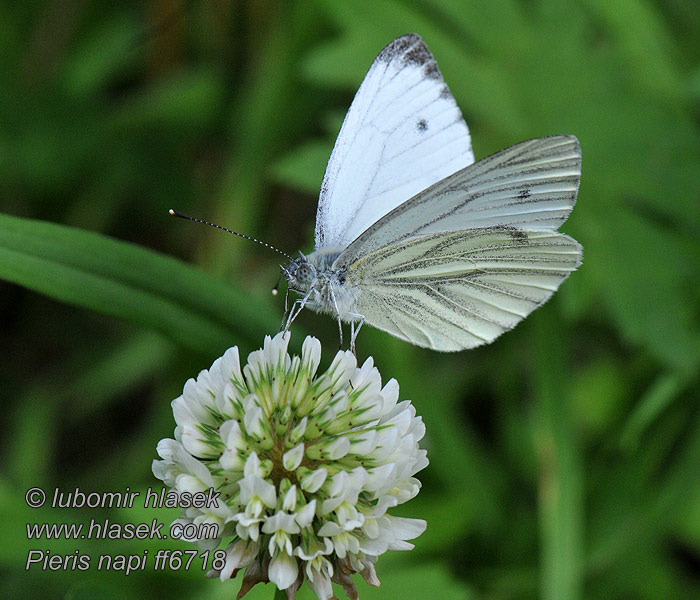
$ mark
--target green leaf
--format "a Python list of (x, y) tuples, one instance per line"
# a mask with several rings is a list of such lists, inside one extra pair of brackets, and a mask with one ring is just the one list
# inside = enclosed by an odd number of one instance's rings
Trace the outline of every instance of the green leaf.
[(476, 597), (475, 593), (453, 577), (444, 565), (437, 563), (422, 565), (404, 566), (399, 570), (383, 573), (380, 562), (378, 566), (378, 574), (382, 585), (378, 588), (368, 586), (358, 578), (356, 584), (361, 598), (366, 599), (408, 598), (417, 599), (439, 598), (446, 600), (467, 600)]
[(274, 179), (289, 186), (313, 195), (317, 194), (322, 180), (325, 166), (330, 154), (329, 146), (326, 142), (318, 141), (313, 141), (297, 149), (275, 163), (271, 168), (270, 172)]
[(136, 60), (138, 55), (133, 49), (135, 41), (141, 33), (140, 24), (133, 14), (125, 12), (109, 14), (109, 18), (98, 24), (85, 37), (78, 40), (75, 49), (65, 65), (64, 85), (67, 91), (76, 96), (83, 96), (96, 93), (113, 78), (126, 71)]
[(159, 125), (179, 135), (185, 135), (206, 125), (218, 110), (222, 101), (224, 89), (220, 74), (214, 69), (206, 69), (194, 70), (182, 69), (175, 74), (153, 86), (149, 93), (134, 95), (121, 105), (113, 116), (112, 127), (120, 131), (127, 129)]
[(621, 446), (629, 450), (636, 449), (641, 442), (643, 435), (647, 429), (678, 396), (683, 389), (683, 379), (678, 374), (672, 373), (663, 375), (657, 379), (641, 398), (629, 416), (621, 434)]
[(94, 233), (40, 221), (0, 215), (0, 277), (64, 302), (155, 328), (185, 346), (201, 351), (220, 351), (240, 341), (241, 334), (257, 345), (263, 334), (275, 332), (279, 323), (279, 315), (270, 307), (245, 293), (212, 278), (172, 258)]
[(700, 253), (694, 241), (678, 232), (654, 226), (653, 222), (631, 210), (609, 207), (598, 221), (614, 225), (615, 232), (605, 236), (602, 231), (590, 231), (589, 244), (584, 243), (584, 269), (589, 268), (592, 276), (600, 278), (599, 283), (604, 290), (604, 299), (622, 334), (633, 343), (643, 343), (661, 360), (673, 369), (686, 374), (694, 373), (700, 363), (700, 326), (696, 312), (696, 285)]

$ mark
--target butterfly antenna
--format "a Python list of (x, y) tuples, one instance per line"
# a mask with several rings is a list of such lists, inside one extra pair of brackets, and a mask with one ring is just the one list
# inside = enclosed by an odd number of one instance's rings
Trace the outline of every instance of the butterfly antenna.
[(189, 216), (173, 209), (171, 209), (167, 212), (173, 216), (199, 223), (201, 223), (213, 227), (257, 243), (278, 253), (284, 256), (289, 260), (293, 260), (291, 256), (275, 247), (267, 243), (250, 236), (246, 235), (208, 221)]
[(271, 292), (273, 296), (277, 296), (278, 295), (279, 287), (281, 280), (282, 276), (281, 272), (275, 285), (272, 289)]

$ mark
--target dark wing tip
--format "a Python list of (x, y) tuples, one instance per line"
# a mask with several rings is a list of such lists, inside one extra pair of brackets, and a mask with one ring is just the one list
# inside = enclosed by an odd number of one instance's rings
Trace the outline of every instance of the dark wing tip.
[(406, 34), (397, 38), (391, 42), (378, 54), (377, 59), (388, 62), (401, 55), (409, 49), (417, 45), (424, 45), (419, 35), (415, 34)]
[(435, 79), (443, 79), (433, 56), (418, 34), (406, 34), (396, 39), (386, 46), (377, 56), (377, 60), (388, 63), (394, 60), (398, 60), (405, 64), (423, 68), (426, 76)]

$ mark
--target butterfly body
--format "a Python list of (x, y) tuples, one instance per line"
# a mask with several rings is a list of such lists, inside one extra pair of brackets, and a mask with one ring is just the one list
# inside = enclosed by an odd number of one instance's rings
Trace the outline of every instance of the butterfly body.
[(287, 318), (287, 328), (304, 306), (336, 317), (342, 337), (341, 320), (352, 324), (351, 348), (360, 325), (365, 322), (411, 343), (441, 351), (456, 351), (488, 343), (515, 325), (548, 299), (581, 261), (581, 247), (575, 240), (557, 230), (574, 207), (579, 182), (581, 157), (578, 141), (573, 136), (559, 135), (524, 141), (475, 163), (468, 128), (429, 50), (417, 35), (409, 34), (392, 41), (376, 58), (361, 85), (346, 116), (324, 175), (317, 212), (314, 253), (291, 260), (282, 270), (292, 291), (301, 294)]
[(354, 308), (354, 301), (357, 291), (347, 280), (347, 265), (337, 264), (337, 259), (341, 253), (341, 249), (322, 249), (312, 253), (308, 256), (303, 255), (290, 261), (282, 270), (288, 281), (289, 289), (303, 296), (306, 300), (304, 304), (315, 311), (335, 316), (346, 322), (357, 321), (357, 314)]

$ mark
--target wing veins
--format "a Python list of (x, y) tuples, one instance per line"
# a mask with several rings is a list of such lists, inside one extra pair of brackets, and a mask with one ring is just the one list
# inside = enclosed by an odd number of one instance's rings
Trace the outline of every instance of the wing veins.
[[(451, 304), (463, 310), (467, 310), (471, 314), (475, 314), (480, 317), (479, 313), (475, 313), (447, 296), (443, 293), (428, 284), (425, 284), (428, 289), (432, 290), (434, 294), (438, 295)], [(515, 316), (522, 320), (527, 314), (525, 315), (510, 310), (485, 299), (479, 298), (474, 299), (478, 301), (493, 307), (501, 311)], [(495, 321), (482, 317), (482, 320), (493, 323)], [(502, 324), (495, 322), (499, 325)]]
[[(526, 296), (518, 294), (511, 290), (495, 286), (489, 285), (485, 282), (481, 280), (476, 279), (468, 282), (468, 285), (471, 285), (475, 287), (479, 287), (513, 298), (531, 303), (537, 306), (540, 302)], [(539, 286), (525, 286), (528, 287), (537, 287), (535, 288), (550, 291), (550, 288), (543, 288)]]
[[(458, 329), (466, 331), (474, 337), (486, 342), (488, 339), (469, 330), (466, 330), (455, 322), (445, 318), (444, 316), (437, 313), (429, 308), (423, 302), (423, 310), (429, 313), (438, 320), (453, 326)], [(414, 314), (407, 308), (397, 306), (398, 309), (414, 323), (420, 322), (414, 318)], [(460, 342), (454, 337), (443, 332), (439, 332), (456, 344)], [(431, 339), (430, 336), (426, 335), (427, 339)], [(420, 331), (424, 331), (422, 327)]]

